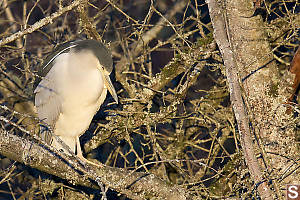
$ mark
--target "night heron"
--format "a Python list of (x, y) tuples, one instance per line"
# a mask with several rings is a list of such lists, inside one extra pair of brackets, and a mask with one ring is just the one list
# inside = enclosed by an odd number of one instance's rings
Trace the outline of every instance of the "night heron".
[[(39, 119), (52, 128), (54, 134), (60, 138), (64, 143), (70, 147), (71, 151), (77, 154), (80, 158), (85, 160), (82, 154), (79, 138), (88, 128), (93, 117), (105, 100), (108, 90), (116, 102), (118, 103), (117, 95), (109, 76), (113, 68), (112, 56), (109, 50), (100, 42), (93, 40), (80, 40), (66, 43), (57, 47), (44, 63), (40, 72), (40, 76), (43, 77), (35, 89), (35, 104)], [(51, 137), (51, 145), (59, 149), (65, 150), (61, 142), (57, 141), (56, 137)]]

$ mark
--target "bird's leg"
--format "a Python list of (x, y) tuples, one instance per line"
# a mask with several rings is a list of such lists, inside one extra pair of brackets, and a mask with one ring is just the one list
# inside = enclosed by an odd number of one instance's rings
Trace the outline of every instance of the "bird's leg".
[(82, 152), (79, 138), (80, 137), (76, 136), (76, 153), (79, 158), (84, 158)]
[(76, 140), (76, 149), (77, 153), (76, 153), (79, 158), (83, 161), (90, 164), (94, 165), (98, 167), (103, 167), (102, 165), (94, 163), (95, 162), (90, 161), (83, 157), (82, 151), (81, 149), (79, 137), (77, 135)]

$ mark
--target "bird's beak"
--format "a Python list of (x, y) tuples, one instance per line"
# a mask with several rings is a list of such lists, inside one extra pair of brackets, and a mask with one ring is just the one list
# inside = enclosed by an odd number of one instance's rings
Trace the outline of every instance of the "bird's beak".
[(109, 75), (104, 74), (104, 79), (105, 85), (112, 96), (118, 105), (118, 99), (117, 94), (111, 81)]

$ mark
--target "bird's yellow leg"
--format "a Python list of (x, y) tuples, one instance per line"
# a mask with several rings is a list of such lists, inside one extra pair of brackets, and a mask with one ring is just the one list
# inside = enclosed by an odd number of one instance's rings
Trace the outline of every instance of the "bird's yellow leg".
[(90, 164), (94, 165), (98, 167), (103, 167), (102, 165), (94, 163), (95, 162), (90, 161), (83, 157), (82, 151), (81, 149), (79, 137), (77, 135), (76, 140), (76, 149), (77, 153), (76, 153), (79, 158), (83, 161)]

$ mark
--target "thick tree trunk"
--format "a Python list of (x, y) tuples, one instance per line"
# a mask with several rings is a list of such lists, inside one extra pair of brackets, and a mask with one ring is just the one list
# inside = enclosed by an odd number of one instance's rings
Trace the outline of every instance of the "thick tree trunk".
[[(232, 104), (239, 127), (244, 154), (250, 172), (254, 180), (258, 187), (258, 190), (263, 199), (282, 198), (284, 194), (280, 194), (275, 180), (272, 186), (275, 190), (272, 197), (272, 193), (267, 184), (270, 180), (275, 178), (270, 174), (274, 169), (279, 175), (288, 164), (289, 160), (279, 155), (294, 155), (298, 155), (295, 142), (293, 124), (289, 125), (290, 116), (286, 115), (284, 103), (289, 95), (286, 91), (287, 84), (277, 71), (277, 66), (272, 60), (272, 51), (267, 41), (262, 20), (259, 16), (253, 16), (254, 13), (253, 2), (249, 0), (226, 0), (221, 4), (214, 0), (207, 0), (209, 7), (213, 25), (215, 38), (221, 51), (226, 69), (230, 91)], [(291, 183), (290, 180), (299, 180), (299, 172), (286, 179), (286, 183)], [(252, 142), (255, 133), (259, 139), (257, 145)], [(263, 159), (257, 160), (256, 158), (261, 155)], [(280, 186), (284, 187), (284, 183)]]

